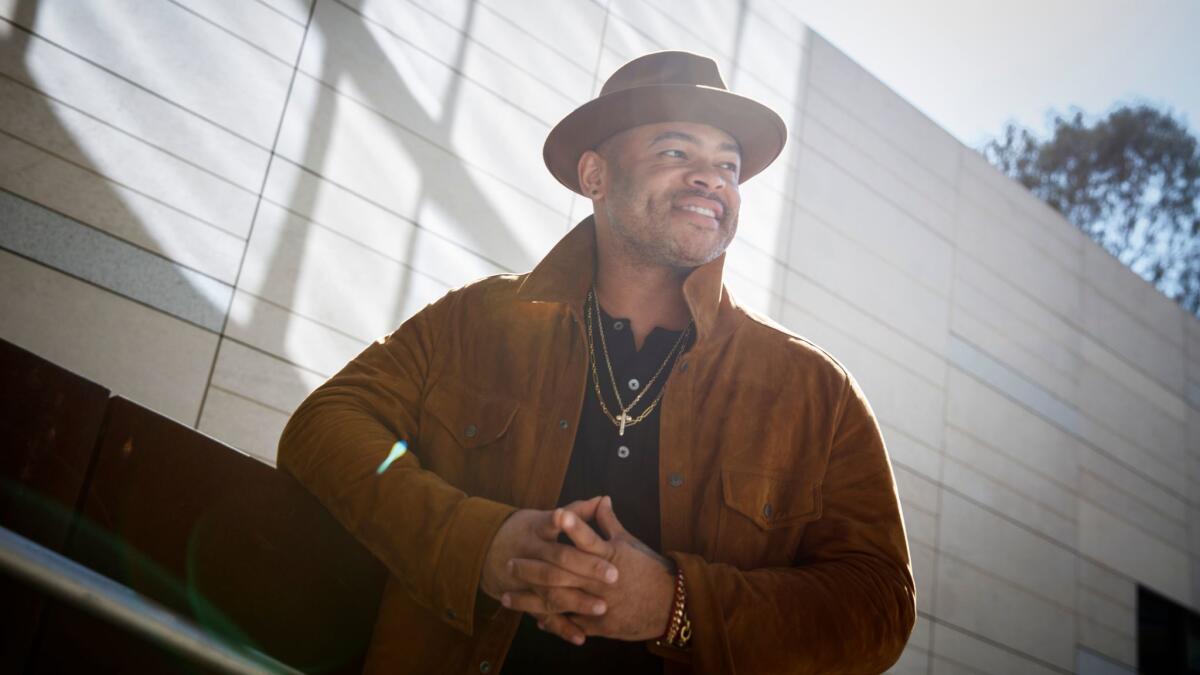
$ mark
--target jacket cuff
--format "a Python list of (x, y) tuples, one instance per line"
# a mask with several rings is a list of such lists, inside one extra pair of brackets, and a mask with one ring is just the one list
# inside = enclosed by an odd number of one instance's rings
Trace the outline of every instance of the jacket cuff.
[(652, 653), (667, 661), (671, 661), (683, 664), (691, 664), (692, 660), (690, 650), (680, 648), (661, 644), (656, 640), (650, 640), (646, 642), (647, 649)]
[(495, 534), (506, 519), (518, 509), (512, 506), (477, 497), (468, 497), (459, 504), (442, 542), (438, 569), (434, 584), (433, 600), (435, 609), (439, 609), (442, 620), (454, 628), (468, 635), (473, 635), (475, 607), (484, 563)]

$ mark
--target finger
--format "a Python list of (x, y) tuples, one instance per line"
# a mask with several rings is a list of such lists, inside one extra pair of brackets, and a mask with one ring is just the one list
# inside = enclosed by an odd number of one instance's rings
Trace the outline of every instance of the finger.
[(536, 591), (510, 591), (501, 595), (501, 604), (511, 610), (533, 614), (554, 614), (569, 613), (594, 616), (603, 615), (607, 610), (605, 603), (600, 599), (573, 588), (541, 588)]
[(535, 589), (535, 593), (540, 592), (547, 607), (558, 613), (586, 616), (603, 616), (607, 611), (607, 606), (604, 600), (574, 588), (546, 588), (541, 589)]
[(533, 529), (536, 536), (546, 541), (555, 541), (562, 531), (560, 523), (562, 508), (552, 511), (544, 512), (538, 521), (534, 523)]
[[(584, 580), (611, 584), (616, 582), (619, 575), (617, 567), (603, 557), (583, 551), (574, 546), (555, 543), (542, 546), (529, 553), (529, 558), (551, 564)], [(571, 585), (583, 587), (581, 583), (558, 584), (547, 582), (542, 585)]]
[(584, 552), (599, 556), (610, 561), (615, 552), (613, 546), (607, 541), (601, 537), (589, 526), (572, 512), (568, 511), (561, 516), (562, 529), (576, 546)]
[(584, 631), (566, 617), (560, 614), (552, 614), (542, 617), (539, 621), (539, 627), (545, 631), (554, 634), (567, 641), (578, 646), (583, 645), (586, 638)]
[(604, 533), (606, 537), (610, 539), (619, 534), (625, 533), (624, 529), (617, 518), (613, 509), (611, 497), (605, 496), (602, 500), (597, 512), (596, 520), (598, 525)]
[(514, 611), (544, 615), (553, 613), (548, 607), (545, 599), (533, 591), (509, 591), (502, 594), (500, 599), (503, 606)]
[(547, 541), (554, 541), (562, 531), (561, 518), (568, 511), (574, 513), (585, 521), (593, 520), (602, 497), (598, 496), (587, 500), (579, 500), (545, 513), (543, 519), (534, 525), (535, 534), (540, 538)]
[(587, 500), (579, 500), (566, 505), (562, 509), (573, 513), (579, 517), (585, 522), (594, 520), (596, 511), (602, 498), (600, 495)]
[(540, 560), (529, 558), (514, 558), (507, 563), (507, 571), (515, 579), (531, 585), (547, 587), (566, 587), (583, 588), (589, 584), (589, 580), (559, 566)]

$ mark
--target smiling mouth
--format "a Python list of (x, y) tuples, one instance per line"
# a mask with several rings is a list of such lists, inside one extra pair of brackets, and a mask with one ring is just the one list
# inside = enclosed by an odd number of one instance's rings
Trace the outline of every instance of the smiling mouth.
[(682, 210), (689, 211), (711, 218), (715, 218), (718, 216), (714, 210), (698, 206), (690, 205), (684, 205), (686, 206), (676, 207)]

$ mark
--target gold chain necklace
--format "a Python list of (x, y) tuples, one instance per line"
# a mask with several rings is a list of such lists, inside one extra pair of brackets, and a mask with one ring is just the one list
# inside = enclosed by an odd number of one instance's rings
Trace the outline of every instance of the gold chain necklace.
[(629, 412), (651, 388), (666, 366), (674, 357), (686, 338), (692, 326), (691, 322), (681, 333), (675, 344), (650, 380), (629, 405), (625, 406), (621, 400), (607, 349), (603, 327), (600, 328), (600, 340), (607, 367), (620, 415), (614, 416), (608, 408), (604, 400), (599, 383), (592, 327), (592, 310), (595, 305), (597, 322), (600, 316), (598, 300), (593, 288), (589, 293), (586, 303), (586, 316), (591, 372), (597, 398), (604, 414), (619, 429), (619, 435), (623, 436), (626, 427), (638, 424), (651, 414), (665, 393), (665, 386), (661, 388), (659, 393), (643, 412), (635, 418), (629, 416)]

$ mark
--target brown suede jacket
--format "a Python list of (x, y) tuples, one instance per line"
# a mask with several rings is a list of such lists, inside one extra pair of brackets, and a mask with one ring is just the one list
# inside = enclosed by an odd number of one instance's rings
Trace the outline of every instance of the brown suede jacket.
[[(590, 217), (570, 232), (530, 274), (491, 277), (450, 292), (367, 349), (306, 399), (293, 415), (280, 440), (279, 465), (299, 479), (391, 570), (368, 658), (367, 673), (485, 673), (499, 670), (520, 618), (477, 590), (486, 553), (500, 524), (516, 508), (553, 509), (568, 465), (589, 372), (582, 304), (595, 272), (595, 228)], [(694, 636), (687, 654), (668, 654), (667, 673), (879, 673), (897, 660), (915, 623), (915, 590), (900, 507), (889, 459), (875, 417), (854, 380), (836, 360), (811, 343), (737, 306), (721, 282), (724, 256), (692, 272), (683, 288), (699, 337), (670, 373), (661, 407), (660, 476), (662, 549), (684, 572)], [(407, 451), (389, 464), (385, 462), (397, 441), (407, 442)]]

